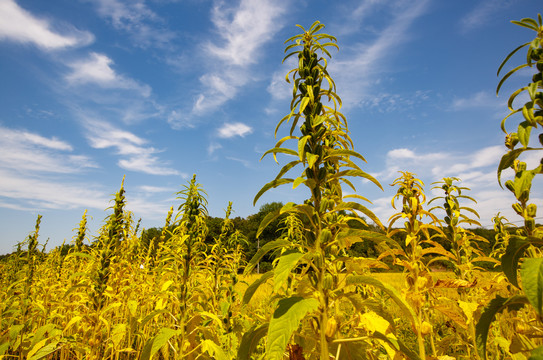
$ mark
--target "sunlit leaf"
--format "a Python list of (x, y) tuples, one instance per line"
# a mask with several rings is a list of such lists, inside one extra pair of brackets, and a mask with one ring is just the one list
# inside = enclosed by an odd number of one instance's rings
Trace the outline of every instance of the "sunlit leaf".
[(518, 310), (524, 306), (524, 305), (530, 303), (526, 297), (517, 295), (510, 298), (505, 298), (498, 295), (485, 307), (476, 326), (476, 337), (477, 349), (481, 357), (485, 360), (487, 359), (486, 348), (489, 330), (491, 324), (494, 320), (496, 315), (505, 309), (514, 310)]
[(281, 256), (274, 270), (274, 292), (277, 292), (286, 282), (291, 272), (296, 266), (298, 263), (298, 261), (305, 255), (293, 249), (284, 252)]
[(291, 297), (279, 300), (277, 307), (270, 321), (269, 325), (266, 350), (266, 360), (277, 360), (281, 359), (292, 334), (298, 327), (301, 320), (305, 317), (307, 313), (314, 311), (318, 308), (319, 304), (318, 300), (313, 298), (305, 298), (298, 296)]
[(543, 315), (543, 258), (526, 258), (521, 265), (520, 273), (522, 281), (522, 287), (526, 296), (539, 315)]

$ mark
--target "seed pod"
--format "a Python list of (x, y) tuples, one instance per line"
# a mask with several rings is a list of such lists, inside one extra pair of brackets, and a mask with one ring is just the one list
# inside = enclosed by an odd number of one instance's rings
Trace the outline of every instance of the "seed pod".
[(507, 189), (514, 193), (515, 191), (515, 189), (514, 184), (512, 180), (507, 180), (509, 181), (506, 181), (505, 185)]
[(338, 324), (335, 318), (333, 317), (331, 317), (327, 322), (325, 334), (327, 338), (333, 338), (338, 328)]
[(533, 49), (531, 53), (531, 59), (534, 61), (540, 61), (543, 55), (543, 49)]
[(432, 332), (432, 325), (429, 323), (425, 321), (423, 321), (421, 325), (421, 329), (420, 330), (422, 335), (426, 336)]
[(513, 133), (506, 135), (505, 146), (510, 149), (513, 149), (519, 141), (518, 134), (516, 133)]
[(537, 208), (536, 204), (529, 204), (527, 207), (527, 216), (533, 218), (537, 217), (536, 216)]
[(535, 229), (535, 220), (532, 218), (530, 218), (525, 220), (525, 225), (526, 229), (530, 231), (534, 231)]
[(514, 203), (512, 206), (515, 211), (518, 215), (522, 216), (523, 212), (523, 211), (522, 207), (520, 203)]
[(536, 65), (537, 69), (541, 72), (543, 72), (543, 60), (539, 60)]

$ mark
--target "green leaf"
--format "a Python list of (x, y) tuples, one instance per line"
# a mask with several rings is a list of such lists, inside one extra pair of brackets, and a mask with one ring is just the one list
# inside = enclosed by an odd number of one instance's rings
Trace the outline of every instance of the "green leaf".
[(478, 352), (483, 359), (486, 360), (486, 347), (490, 325), (494, 321), (496, 314), (500, 313), (503, 309), (518, 310), (530, 301), (525, 297), (517, 295), (510, 298), (505, 298), (498, 295), (486, 306), (482, 313), (476, 326), (476, 340)]
[(280, 153), (284, 153), (284, 154), (297, 156), (298, 154), (293, 150), (288, 148), (276, 147), (269, 150), (268, 150), (262, 155), (261, 160), (267, 155), (271, 153), (273, 153), (274, 157), (274, 159), (277, 163), (276, 154)]
[(359, 229), (347, 228), (339, 232), (336, 238), (343, 248), (348, 248), (355, 243), (367, 241), (371, 241), (377, 244), (384, 242), (392, 244), (397, 245), (395, 242), (384, 234), (378, 232), (366, 230)]
[(256, 349), (260, 340), (266, 335), (267, 331), (269, 325), (267, 323), (257, 327), (257, 325), (253, 325), (243, 336), (239, 347), (237, 356), (237, 360), (252, 360), (251, 355)]
[(257, 289), (263, 284), (267, 282), (274, 275), (272, 270), (269, 271), (263, 274), (248, 287), (245, 292), (243, 298), (243, 304), (248, 304), (252, 298)]
[(272, 250), (279, 248), (285, 247), (291, 244), (289, 240), (283, 239), (277, 239), (267, 243), (257, 251), (257, 252), (249, 262), (246, 267), (244, 273), (246, 274), (250, 273), (265, 254)]
[(365, 158), (361, 155), (355, 151), (347, 149), (336, 149), (329, 151), (327, 155), (324, 160), (325, 161), (331, 158), (335, 157), (342, 158), (347, 155), (348, 156), (352, 156), (358, 158), (363, 161), (366, 162)]
[(48, 339), (45, 339), (35, 345), (33, 349), (29, 352), (27, 356), (27, 360), (37, 360), (45, 357), (49, 355), (57, 350), (58, 341), (54, 341), (44, 346), (44, 342)]
[(514, 162), (518, 157), (520, 154), (526, 150), (529, 150), (529, 148), (519, 148), (521, 149), (516, 149), (510, 151), (504, 155), (502, 157), (499, 164), (497, 173), (498, 181), (501, 187), (501, 172), (506, 169), (512, 166)]
[(307, 155), (308, 165), (309, 168), (313, 168), (316, 161), (318, 160), (319, 156), (315, 154), (308, 153)]
[(306, 179), (304, 177), (300, 176), (301, 177), (298, 177), (294, 180), (293, 185), (293, 189), (296, 189), (300, 184), (305, 183)]
[(501, 64), (498, 69), (497, 74), (498, 75), (505, 64), (516, 52), (526, 46), (530, 45), (530, 43), (526, 43), (522, 45), (521, 45), (511, 52), (505, 59)]
[(293, 161), (292, 161), (283, 166), (281, 170), (278, 174), (275, 179), (279, 179), (280, 178), (291, 169), (297, 165), (301, 163), (301, 161), (299, 160), (295, 160)]
[(259, 228), (257, 229), (257, 233), (256, 237), (258, 238), (264, 229), (273, 221), (278, 217), (281, 215), (280, 209), (275, 209), (277, 210), (272, 211), (267, 214), (266, 215), (259, 225)]
[(527, 64), (523, 64), (509, 71), (500, 81), (497, 88), (496, 94), (498, 94), (501, 87), (507, 78), (509, 78), (512, 74), (521, 69), (528, 66)]
[(337, 207), (332, 210), (335, 211), (348, 210), (352, 211), (355, 210), (360, 212), (368, 217), (377, 225), (383, 229), (384, 229), (384, 227), (381, 222), (374, 213), (364, 206), (358, 203), (354, 202), (341, 202)]
[(156, 336), (148, 340), (144, 347), (141, 355), (140, 360), (148, 360), (152, 359), (155, 354), (169, 341), (169, 339), (178, 334), (178, 331), (173, 329), (167, 328), (161, 328)]
[[(310, 102), (310, 98), (309, 97), (305, 97), (301, 100), (300, 105), (299, 112), (302, 113), (309, 103)], [(308, 92), (310, 90), (309, 86), (308, 88)]]
[(310, 138), (311, 136), (309, 135), (307, 135), (298, 140), (298, 151), (297, 155), (299, 156), (299, 160), (301, 161), (305, 161), (305, 146), (307, 142)]
[(274, 270), (274, 292), (277, 292), (284, 284), (287, 280), (290, 273), (296, 266), (298, 262), (305, 254), (301, 253), (294, 249), (292, 249), (284, 252), (279, 259), (278, 263)]
[(530, 29), (536, 31), (538, 31), (538, 27), (536, 22), (532, 19), (522, 19), (522, 21), (518, 21), (512, 20), (511, 23)]
[(265, 185), (264, 186), (257, 194), (254, 199), (253, 204), (254, 205), (256, 205), (256, 203), (261, 196), (267, 191), (272, 188), (274, 188), (284, 184), (291, 183), (295, 180), (288, 178), (284, 178), (282, 179), (276, 179), (272, 181)]
[(146, 324), (146, 323), (152, 319), (156, 316), (160, 314), (166, 313), (169, 311), (166, 309), (158, 309), (160, 310), (155, 310), (153, 311), (149, 314), (144, 317), (141, 322), (141, 327), (143, 328)]
[(337, 173), (332, 176), (330, 176), (330, 179), (343, 178), (341, 177), (348, 176), (352, 176), (361, 177), (366, 179), (372, 182), (376, 185), (382, 190), (383, 190), (382, 186), (380, 184), (374, 177), (367, 173), (361, 170), (345, 170)]
[(282, 359), (285, 350), (292, 334), (298, 327), (301, 320), (305, 317), (307, 313), (314, 311), (318, 308), (319, 304), (318, 300), (313, 298), (306, 298), (296, 296), (279, 300), (278, 305), (269, 324), (266, 351), (266, 360), (278, 360)]
[(543, 314), (543, 258), (527, 258), (522, 262), (520, 273), (522, 281), (524, 293), (532, 305), (540, 316)]
[(543, 360), (543, 346), (541, 346), (531, 351), (531, 354), (528, 360)]

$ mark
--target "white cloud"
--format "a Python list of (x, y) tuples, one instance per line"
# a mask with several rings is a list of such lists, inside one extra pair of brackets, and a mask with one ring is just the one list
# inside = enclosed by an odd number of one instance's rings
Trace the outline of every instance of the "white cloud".
[[(340, 55), (329, 65), (329, 72), (336, 82), (337, 88), (341, 90), (341, 97), (346, 105), (354, 105), (362, 103), (368, 95), (368, 90), (374, 85), (378, 75), (387, 70), (386, 58), (398, 54), (398, 48), (404, 45), (409, 38), (408, 30), (412, 23), (425, 13), (428, 1), (421, 1), (416, 3), (395, 1), (390, 4), (390, 20), (384, 27), (377, 32), (378, 36), (371, 42), (357, 44), (349, 49), (343, 49)], [(370, 2), (368, 6), (374, 4)]]
[(209, 145), (207, 151), (208, 149), (208, 155), (213, 155), (215, 151), (221, 149), (222, 147), (222, 145), (218, 143), (214, 142)]
[(499, 99), (494, 95), (492, 95), (486, 91), (480, 91), (471, 96), (467, 98), (458, 98), (454, 99), (451, 108), (456, 111), (477, 108), (494, 108), (499, 109), (504, 107), (503, 99)]
[(147, 97), (151, 95), (151, 88), (147, 85), (141, 85), (133, 79), (117, 74), (112, 68), (113, 61), (105, 55), (92, 52), (88, 59), (73, 62), (68, 65), (72, 68), (72, 72), (66, 76), (66, 80), (71, 84), (75, 85), (88, 84), (96, 84), (105, 88), (112, 88), (132, 90), (138, 91), (142, 96)]
[(169, 192), (173, 194), (175, 192), (173, 189), (166, 187), (161, 187), (145, 185), (141, 185), (143, 186), (139, 186), (137, 189), (144, 193), (152, 193)]
[(118, 165), (122, 168), (137, 172), (141, 172), (154, 175), (184, 175), (177, 171), (167, 166), (168, 164), (160, 160), (155, 154), (161, 151), (151, 147), (145, 146), (147, 141), (129, 132), (118, 129), (108, 123), (96, 121), (87, 121), (86, 125), (88, 132), (87, 137), (92, 147), (100, 149), (115, 148), (117, 152), (122, 158), (118, 161)]
[(222, 127), (218, 129), (218, 136), (221, 138), (231, 138), (237, 136), (243, 137), (253, 132), (252, 128), (242, 123), (237, 123), (225, 123)]
[(282, 27), (281, 16), (286, 12), (287, 0), (274, 1), (270, 0), (241, 0), (237, 6), (231, 6), (229, 2), (217, 1), (214, 6), (211, 19), (220, 40), (210, 41), (205, 42), (202, 49), (205, 57), (208, 61), (208, 66), (213, 69), (200, 77), (201, 89), (196, 96), (191, 110), (183, 117), (170, 116), (168, 120), (173, 128), (179, 128), (192, 123), (191, 118), (204, 115), (217, 110), (224, 104), (236, 97), (241, 87), (245, 86), (251, 81), (258, 80), (249, 73), (249, 67), (259, 61), (261, 51), (266, 45)]
[(250, 161), (247, 160), (234, 157), (227, 156), (226, 159), (241, 163), (244, 167), (249, 168), (251, 168), (252, 167)]
[(21, 176), (13, 171), (0, 169), (0, 196), (11, 200), (3, 204), (2, 207), (7, 207), (23, 209), (30, 209), (34, 210), (38, 208), (59, 209), (63, 210), (83, 207), (100, 209), (104, 209), (108, 202), (107, 193), (93, 186), (81, 183), (75, 184), (70, 184), (59, 179), (43, 178), (45, 177)]
[(162, 46), (168, 43), (175, 38), (175, 34), (159, 25), (164, 22), (157, 14), (147, 7), (144, 0), (130, 0), (126, 1), (116, 0), (88, 0), (96, 4), (98, 14), (102, 17), (110, 20), (113, 26), (117, 29), (125, 31), (133, 38), (137, 45), (144, 47), (153, 46)]
[(33, 174), (42, 173), (76, 173), (86, 168), (93, 168), (97, 166), (92, 160), (85, 156), (81, 155), (74, 155), (64, 153), (73, 151), (72, 145), (56, 138), (47, 138), (35, 133), (23, 130), (16, 130), (0, 126), (0, 152), (2, 155), (0, 158), (0, 169), (6, 169)]
[(206, 46), (207, 51), (221, 60), (231, 65), (245, 66), (256, 62), (256, 56), (263, 45), (270, 40), (278, 29), (277, 26), (277, 19), (286, 11), (285, 5), (278, 1), (260, 0), (242, 0), (236, 9), (226, 7), (225, 2), (220, 2), (213, 8), (212, 20), (218, 32), (222, 39), (220, 46), (210, 42)]
[(285, 78), (285, 74), (292, 68), (296, 66), (296, 64), (292, 58), (289, 58), (283, 65), (280, 71), (273, 72), (272, 78), (267, 90), (270, 94), (274, 100), (284, 100), (292, 98), (292, 91), (293, 87), (292, 83), (288, 83)]
[[(384, 184), (400, 176), (399, 171), (408, 171), (413, 173), (424, 182), (426, 195), (428, 200), (435, 196), (444, 196), (440, 189), (431, 190), (433, 182), (441, 181), (445, 177), (456, 177), (462, 180), (459, 185), (472, 189), (464, 194), (473, 197), (478, 203), (465, 202), (464, 205), (474, 209), (479, 213), (481, 225), (491, 225), (491, 219), (499, 212), (511, 221), (517, 221), (518, 217), (511, 208), (511, 204), (515, 201), (514, 196), (508, 191), (500, 188), (497, 179), (497, 167), (501, 157), (505, 152), (504, 146), (491, 146), (470, 152), (444, 153), (424, 153), (409, 149), (394, 149), (388, 152), (386, 158), (386, 169), (373, 175)], [(390, 201), (397, 188), (385, 187), (385, 192), (389, 196), (381, 196), (372, 200), (373, 205), (371, 209), (385, 222), (395, 211), (390, 206)], [(527, 162), (529, 168), (535, 167), (542, 155), (532, 153), (525, 156), (523, 160)], [(532, 197), (531, 202), (539, 203), (543, 194), (537, 187), (532, 186)], [(506, 170), (502, 175), (502, 179), (508, 179), (512, 177), (512, 171)], [(434, 205), (443, 205), (439, 201)]]
[(509, 0), (495, 0), (491, 1), (482, 1), (469, 13), (460, 20), (460, 27), (462, 32), (466, 33), (476, 29), (487, 24), (487, 22), (494, 18), (495, 18), (495, 14), (511, 6), (513, 2)]
[(14, 0), (0, 0), (0, 40), (4, 39), (21, 43), (31, 43), (45, 50), (52, 50), (84, 45), (91, 43), (94, 39), (93, 35), (87, 32), (81, 31), (69, 26), (64, 26), (68, 28), (64, 35), (55, 31), (50, 22), (37, 17), (22, 8)]

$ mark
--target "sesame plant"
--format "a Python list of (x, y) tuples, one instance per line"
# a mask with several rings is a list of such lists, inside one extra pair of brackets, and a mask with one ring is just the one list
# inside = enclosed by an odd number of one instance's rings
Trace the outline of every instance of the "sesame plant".
[[(513, 208), (523, 224), (519, 227), (498, 214), (494, 219), (493, 248), (469, 226), (480, 226), (478, 213), (465, 204), (474, 202), (457, 178), (447, 177), (433, 184), (439, 195), (427, 202), (422, 181), (406, 170), (391, 184), (398, 189), (391, 202), (394, 213), (385, 226), (367, 206), (368, 200), (355, 190), (361, 179), (382, 188), (378, 181), (360, 167), (365, 158), (355, 151), (336, 86), (328, 70), (332, 49), (338, 49), (335, 37), (321, 32), (325, 26), (318, 21), (286, 41), (285, 61), (296, 61), (285, 80), (293, 85), (289, 113), (278, 122), (274, 135), (284, 134), (262, 157), (271, 156), (278, 162), (287, 159), (276, 176), (255, 195), (254, 202), (276, 187), (289, 185), (308, 194), (306, 201), (281, 205), (264, 217), (257, 231), (257, 237), (280, 223), (276, 238), (264, 244), (251, 259), (245, 259), (247, 238), (235, 226), (230, 202), (219, 230), (208, 227), (207, 195), (194, 176), (177, 194), (180, 205), (165, 212), (164, 228), (140, 232), (140, 223), (126, 208), (124, 179), (96, 236), (89, 233), (86, 209), (72, 239), (49, 251), (39, 240), (41, 215), (37, 219), (34, 231), (10, 255), (0, 257), (0, 360), (17, 359), (91, 360), (158, 359), (217, 360), (282, 359), (358, 360), (373, 359), (543, 359), (542, 325), (543, 307), (543, 228), (537, 224), (536, 200), (530, 198), (531, 185), (542, 171), (541, 161), (530, 169), (525, 155), (542, 153), (543, 135), (535, 133), (543, 124), (543, 25), (540, 15), (537, 20), (527, 19), (513, 22), (537, 32), (536, 38), (509, 53), (498, 72), (522, 49), (527, 49), (526, 62), (510, 70), (499, 82), (498, 92), (506, 80), (521, 69), (536, 70), (531, 83), (512, 93), (508, 103), (510, 113), (502, 122), (507, 150), (498, 166), (498, 177), (513, 176), (503, 184), (515, 197)], [(253, 272), (265, 255), (272, 260), (272, 269), (262, 274)], [(490, 273), (481, 265), (493, 261), (500, 272)], [(371, 247), (371, 253), (354, 252), (355, 246)], [(527, 101), (522, 107), (514, 107), (521, 97)], [(514, 118), (520, 120), (508, 131)]]
[[(353, 148), (345, 116), (340, 112), (341, 100), (337, 94), (335, 84), (327, 69), (330, 48), (338, 48), (334, 37), (320, 32), (325, 26), (317, 21), (307, 30), (300, 26), (302, 33), (287, 40), (285, 61), (292, 56), (298, 56), (297, 66), (287, 74), (286, 80), (293, 84), (293, 95), (289, 113), (276, 126), (276, 136), (281, 125), (291, 123), (288, 135), (279, 140), (263, 157), (271, 153), (277, 161), (277, 155), (282, 154), (295, 158), (282, 167), (275, 179), (264, 186), (255, 197), (255, 202), (267, 191), (280, 185), (291, 184), (294, 189), (303, 184), (309, 191), (310, 197), (302, 204), (289, 203), (266, 217), (260, 225), (259, 232), (280, 215), (287, 214), (290, 222), (285, 225), (290, 235), (271, 242), (258, 251), (245, 270), (250, 272), (266, 252), (274, 251), (277, 255), (273, 270), (263, 275), (248, 290), (244, 299), (248, 302), (255, 289), (267, 279), (273, 277), (275, 310), (267, 326), (266, 359), (280, 359), (287, 348), (302, 352), (311, 358), (325, 359), (358, 356), (362, 353), (377, 354), (382, 351), (385, 343), (393, 351), (405, 350), (416, 358), (416, 354), (407, 349), (389, 332), (394, 326), (387, 321), (381, 332), (375, 330), (355, 336), (345, 331), (352, 322), (349, 318), (353, 313), (364, 312), (370, 307), (361, 294), (355, 291), (357, 285), (371, 285), (389, 295), (412, 320), (415, 315), (395, 291), (372, 277), (363, 275), (362, 266), (355, 270), (345, 252), (354, 242), (369, 241), (390, 241), (384, 234), (367, 230), (367, 224), (360, 214), (369, 218), (383, 230), (383, 225), (372, 212), (356, 200), (368, 200), (357, 194), (344, 195), (343, 186), (348, 187), (353, 192), (357, 192), (351, 178), (360, 178), (368, 180), (381, 188), (378, 181), (359, 167), (355, 161), (366, 161)], [(286, 174), (301, 166), (302, 170), (299, 176), (290, 179)], [(284, 146), (289, 141), (294, 143), (295, 150)], [(363, 229), (350, 226), (353, 221), (362, 225)], [(378, 318), (385, 319), (390, 317), (383, 314)]]
[[(526, 49), (526, 61), (515, 67), (502, 77), (497, 88), (497, 94), (508, 78), (523, 69), (533, 69), (535, 72), (530, 83), (513, 92), (508, 101), (509, 114), (502, 120), (501, 127), (505, 134), (505, 145), (508, 151), (502, 157), (498, 167), (498, 180), (501, 185), (501, 175), (504, 170), (512, 170), (514, 178), (506, 181), (505, 186), (514, 196), (516, 201), (512, 206), (515, 211), (523, 220), (523, 226), (517, 227), (512, 234), (502, 234), (507, 240), (507, 247), (501, 258), (501, 267), (508, 280), (518, 291), (509, 297), (496, 296), (485, 309), (477, 325), (477, 343), (482, 357), (486, 358), (487, 343), (490, 326), (499, 313), (505, 310), (515, 311), (531, 304), (532, 315), (527, 314), (530, 325), (535, 331), (527, 336), (520, 334), (515, 337), (524, 342), (523, 351), (530, 352), (533, 359), (543, 357), (543, 347), (538, 339), (541, 335), (540, 322), (543, 311), (543, 260), (540, 249), (543, 244), (543, 228), (535, 223), (537, 208), (536, 203), (530, 203), (530, 190), (535, 177), (543, 172), (543, 158), (538, 162), (534, 168), (530, 169), (525, 161), (522, 161), (523, 156), (529, 153), (541, 154), (543, 142), (543, 132), (536, 137), (535, 130), (543, 125), (543, 23), (540, 13), (537, 20), (526, 18), (512, 23), (536, 32), (536, 37), (530, 42), (520, 45), (507, 56), (498, 69), (498, 76), (502, 69), (519, 50)], [(521, 107), (516, 108), (514, 103), (521, 95), (528, 99)], [(520, 119), (512, 131), (508, 131), (506, 125), (514, 118)]]

